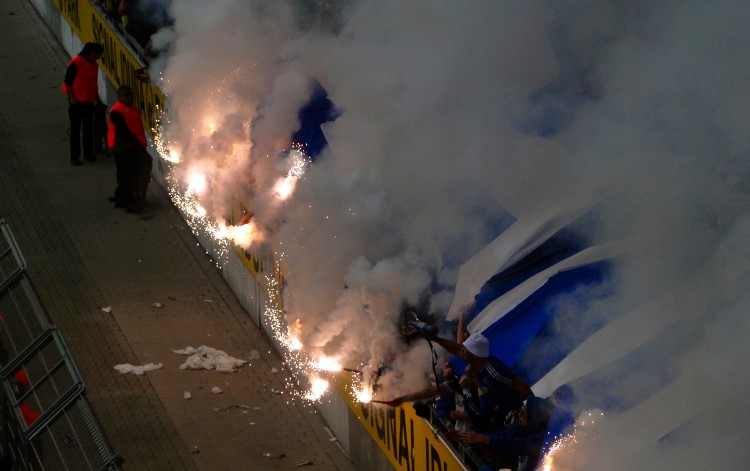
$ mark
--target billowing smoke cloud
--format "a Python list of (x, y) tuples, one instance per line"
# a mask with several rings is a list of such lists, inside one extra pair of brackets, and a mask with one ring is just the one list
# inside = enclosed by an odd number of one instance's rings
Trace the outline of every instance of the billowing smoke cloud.
[[(559, 469), (690, 469), (710, 460), (710, 468), (747, 469), (750, 459), (739, 440), (748, 435), (748, 408), (743, 407), (750, 359), (745, 346), (748, 322), (749, 161), (750, 69), (750, 5), (743, 1), (491, 1), (329, 2), (220, 0), (207, 5), (196, 0), (173, 0), (174, 31), (160, 32), (156, 45), (171, 40), (163, 76), (170, 103), (169, 138), (181, 147), (185, 168), (202, 168), (211, 175), (210, 210), (222, 218), (238, 198), (255, 211), (257, 223), (273, 231), (274, 249), (282, 252), (290, 284), (286, 304), (291, 319), (300, 318), (307, 346), (342, 355), (349, 362), (394, 361), (394, 376), (406, 385), (429, 368), (429, 355), (423, 345), (406, 346), (396, 328), (404, 305), (420, 306), (437, 319), (450, 305), (459, 265), (489, 242), (512, 219), (567, 210), (617, 195), (592, 237), (633, 236), (640, 248), (618, 265), (616, 294), (607, 302), (628, 304), (643, 292), (678, 292), (671, 304), (657, 303), (652, 316), (674, 316), (675, 335), (654, 362), (664, 368), (643, 373), (642, 381), (665, 370), (675, 378), (665, 390), (634, 410), (606, 417)], [(278, 155), (298, 126), (296, 111), (306, 100), (315, 82), (321, 83), (343, 114), (323, 128), (329, 144), (284, 203), (274, 197), (273, 184), (289, 170)], [(623, 398), (635, 394), (636, 384), (622, 388)], [(644, 432), (644, 426), (669, 423)]]

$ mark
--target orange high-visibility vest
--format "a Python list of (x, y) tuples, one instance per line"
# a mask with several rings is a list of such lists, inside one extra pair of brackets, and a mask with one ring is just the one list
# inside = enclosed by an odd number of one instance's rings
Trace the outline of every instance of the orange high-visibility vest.
[[(147, 143), (144, 129), (140, 114), (138, 110), (134, 105), (129, 107), (118, 100), (111, 108), (109, 113), (116, 111), (124, 117), (127, 126), (132, 135), (136, 137), (143, 147), (143, 148), (147, 147)], [(108, 145), (111, 149), (115, 147), (116, 139), (116, 132), (110, 116), (108, 123)]]
[[(83, 103), (94, 103), (98, 97), (98, 63), (86, 60), (83, 56), (77, 55), (70, 60), (69, 65), (75, 63), (77, 72), (72, 86), (73, 94), (76, 101)], [(67, 84), (63, 82), (62, 91), (67, 94), (68, 90)]]

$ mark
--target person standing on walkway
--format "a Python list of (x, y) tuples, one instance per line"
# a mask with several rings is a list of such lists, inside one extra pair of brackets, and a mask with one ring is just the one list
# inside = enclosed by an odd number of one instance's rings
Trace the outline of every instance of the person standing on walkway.
[(62, 92), (67, 94), (69, 106), (68, 113), (70, 120), (70, 153), (71, 163), (76, 166), (81, 165), (80, 158), (82, 146), (84, 158), (88, 161), (94, 161), (95, 157), (93, 149), (93, 130), (95, 111), (95, 104), (99, 102), (98, 91), (98, 62), (104, 52), (103, 45), (96, 43), (90, 42), (85, 44), (80, 53), (71, 59), (68, 65), (62, 87)]
[(139, 166), (142, 156), (146, 151), (147, 142), (140, 112), (133, 102), (133, 96), (131, 88), (126, 85), (118, 87), (118, 100), (109, 111), (108, 145), (112, 150), (115, 160), (117, 172), (117, 185), (114, 198), (115, 208), (125, 208), (126, 212), (135, 213), (140, 213), (143, 209), (136, 196), (136, 186), (138, 178)]

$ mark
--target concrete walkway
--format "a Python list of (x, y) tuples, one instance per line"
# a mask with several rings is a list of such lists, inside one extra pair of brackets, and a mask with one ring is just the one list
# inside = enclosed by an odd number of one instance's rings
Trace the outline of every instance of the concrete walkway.
[[(136, 215), (116, 210), (107, 199), (113, 192), (116, 172), (112, 158), (101, 155), (97, 162), (75, 167), (69, 164), (66, 101), (59, 88), (69, 59), (26, 0), (4, 0), (0, 9), (0, 207), (0, 217), (7, 221), (29, 266), (29, 274), (49, 314), (69, 346), (86, 383), (87, 396), (114, 451), (125, 459), (124, 470), (202, 470), (221, 471), (293, 469), (302, 462), (313, 460), (312, 470), (351, 470), (355, 468), (333, 440), (315, 408), (270, 391), (284, 386), (282, 362), (250, 319), (172, 206), (163, 190), (153, 184), (149, 192), (150, 205), (144, 214)], [(236, 373), (179, 370), (185, 358), (171, 350), (203, 345), (220, 349), (237, 358), (248, 359), (254, 350), (262, 356)], [(141, 376), (118, 373), (113, 366), (121, 364), (163, 363), (164, 367)], [(274, 460), (263, 457), (264, 452), (287, 455)], [(211, 394), (212, 387), (222, 388), (223, 394)], [(183, 399), (184, 391), (192, 392), (192, 400)], [(110, 306), (109, 314), (100, 308)]]

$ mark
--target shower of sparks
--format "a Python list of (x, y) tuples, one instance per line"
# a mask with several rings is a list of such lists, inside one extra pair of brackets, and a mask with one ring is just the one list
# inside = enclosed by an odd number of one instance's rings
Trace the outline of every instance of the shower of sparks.
[(181, 163), (181, 153), (176, 149), (176, 145), (173, 143), (164, 139), (160, 130), (163, 120), (168, 120), (167, 116), (161, 113), (157, 105), (157, 112), (159, 115), (156, 127), (151, 129), (151, 133), (154, 138), (154, 147), (158, 154), (166, 161), (175, 164)]
[(164, 159), (170, 162), (175, 163), (180, 163), (180, 154), (177, 150), (167, 148), (161, 155), (164, 156)]
[(170, 172), (166, 177), (167, 188), (171, 201), (180, 211), (194, 234), (199, 238), (209, 238), (215, 241), (217, 246), (216, 257), (221, 261), (216, 265), (221, 265), (227, 261), (226, 257), (234, 245), (248, 249), (255, 241), (260, 239), (256, 225), (252, 222), (238, 226), (231, 226), (222, 221), (214, 221), (199, 200), (199, 196), (207, 187), (205, 176), (199, 173), (192, 174), (188, 182), (187, 188), (178, 181), (177, 172)]
[[(330, 382), (322, 376), (338, 373), (343, 369), (335, 357), (320, 356), (316, 357), (306, 351), (300, 337), (302, 327), (299, 320), (288, 326), (279, 298), (279, 285), (280, 261), (284, 255), (277, 253), (278, 259), (272, 273), (263, 274), (269, 295), (265, 302), (263, 324), (268, 327), (281, 347), (284, 364), (291, 374), (284, 378), (284, 387), (289, 397), (312, 401), (320, 401), (329, 390)], [(201, 202), (201, 196), (210, 191), (207, 175), (194, 170), (186, 172), (170, 167), (164, 178), (170, 199), (182, 214), (191, 230), (200, 241), (212, 240), (214, 249), (211, 255), (217, 260), (216, 265), (221, 269), (228, 261), (228, 256), (235, 244), (246, 249), (261, 236), (251, 213), (236, 226), (228, 225), (226, 221), (214, 219)], [(289, 167), (279, 179), (271, 191), (282, 201), (286, 201), (293, 194), (297, 183), (305, 174), (310, 159), (299, 149), (292, 149), (284, 163)], [(163, 140), (157, 127), (155, 134), (154, 146), (162, 159), (175, 166), (181, 165), (180, 144)], [(357, 396), (368, 402), (371, 396), (370, 389), (357, 385)], [(362, 379), (355, 375), (355, 382)], [(301, 384), (308, 385), (304, 391)]]
[(288, 345), (286, 346), (292, 350), (302, 350), (303, 346), (301, 342), (298, 338), (290, 336), (288, 336)]
[(286, 175), (280, 178), (274, 185), (273, 192), (280, 200), (285, 201), (290, 197), (294, 190), (299, 179), (303, 178), (309, 162), (309, 158), (303, 152), (298, 149), (294, 149), (289, 152), (288, 159), (290, 158), (291, 166)]
[[(329, 381), (320, 376), (325, 373), (332, 374), (341, 370), (340, 365), (336, 370), (332, 369), (335, 359), (323, 356), (317, 357), (310, 355), (303, 347), (297, 336), (301, 327), (298, 321), (289, 326), (280, 307), (277, 275), (279, 271), (280, 262), (277, 260), (274, 273), (265, 274), (265, 278), (269, 296), (264, 305), (264, 323), (269, 329), (282, 347), (282, 354), (285, 366), (290, 370), (291, 376), (286, 379), (285, 388), (290, 395), (309, 401), (319, 401), (327, 394), (330, 385)], [(301, 391), (299, 386), (308, 382), (310, 389), (306, 391)], [(280, 254), (279, 261), (284, 255)]]
[(357, 402), (364, 403), (369, 403), (374, 399), (374, 395), (372, 382), (366, 380), (361, 369), (343, 368), (341, 369), (353, 373), (351, 379), (351, 383), (346, 385), (345, 388)]
[(280, 338), (281, 343), (287, 348), (295, 351), (302, 350), (304, 346), (299, 338), (301, 328), (301, 324), (298, 318), (292, 325), (288, 327), (286, 335)]
[(542, 471), (554, 471), (554, 459), (566, 453), (570, 453), (577, 443), (577, 439), (587, 434), (589, 428), (595, 424), (598, 418), (604, 415), (601, 411), (588, 411), (581, 416), (576, 423), (571, 433), (557, 436), (553, 443), (545, 454), (542, 463)]
[(543, 459), (543, 471), (553, 471), (554, 456), (562, 449), (566, 447), (570, 442), (575, 442), (575, 437), (572, 434), (568, 435), (559, 436), (550, 448), (545, 455)]
[(209, 218), (207, 212), (197, 199), (195, 192), (184, 188), (177, 180), (176, 173), (172, 172), (166, 176), (168, 193), (172, 202), (178, 209), (182, 213), (192, 232), (200, 239), (210, 238), (216, 241), (217, 250), (215, 255), (222, 263), (226, 262), (226, 258), (232, 246), (232, 242), (226, 235), (226, 229), (222, 230), (219, 226)]
[(355, 397), (359, 403), (368, 403), (372, 401), (372, 392), (369, 388), (365, 388), (363, 389), (354, 391)]
[(329, 382), (321, 378), (312, 378), (311, 383), (310, 391), (305, 395), (305, 398), (311, 401), (315, 401), (320, 399), (327, 391), (329, 386)]

